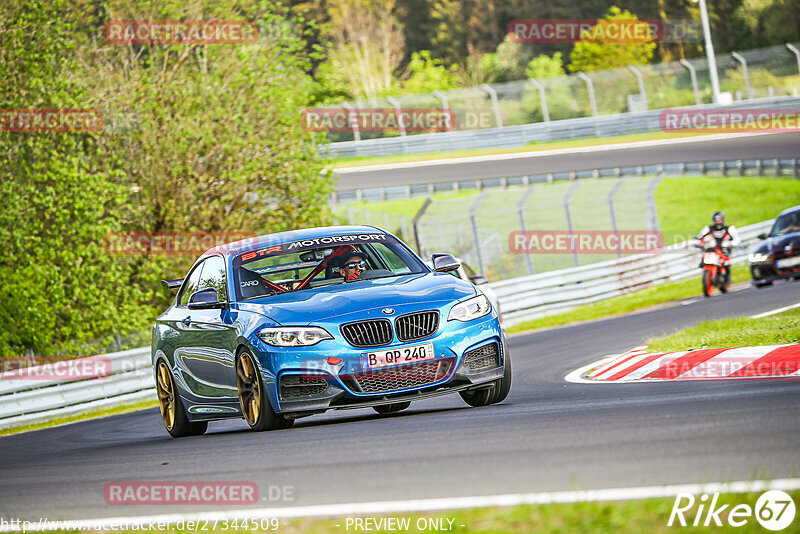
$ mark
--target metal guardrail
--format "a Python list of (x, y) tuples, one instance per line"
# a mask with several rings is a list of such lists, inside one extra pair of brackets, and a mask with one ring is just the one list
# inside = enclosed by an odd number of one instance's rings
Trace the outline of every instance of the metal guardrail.
[(74, 415), (100, 408), (106, 408), (156, 398), (150, 347), (145, 347), (110, 354), (79, 359), (76, 363), (87, 360), (106, 360), (111, 364), (107, 375), (92, 379), (46, 380), (31, 378), (45, 374), (48, 365), (26, 368), (27, 379), (0, 379), (0, 429), (42, 422), (61, 417)]
[(790, 176), (800, 179), (800, 157), (796, 158), (777, 158), (734, 160), (713, 160), (642, 165), (592, 169), (588, 170), (458, 181), (338, 191), (333, 193), (330, 198), (331, 203), (392, 200), (428, 196), (444, 192), (457, 192), (461, 190), (480, 190), (492, 188), (505, 188), (513, 186), (526, 186), (538, 183), (549, 183), (589, 178), (599, 178), (633, 176), (651, 176), (663, 173), (667, 175), (677, 175), (762, 176), (768, 173), (780, 176)]
[[(381, 156), (403, 154), (412, 154), (482, 148), (518, 147), (526, 144), (568, 140), (590, 137), (607, 137), (661, 131), (660, 115), (664, 108), (642, 112), (588, 117), (493, 128), (413, 135), (409, 136), (338, 142), (325, 146), (331, 153), (344, 157)], [(732, 105), (724, 106), (709, 104), (683, 107), (678, 109), (706, 110), (721, 109), (731, 110), (740, 109), (767, 109), (773, 106), (791, 107), (800, 105), (800, 97), (770, 97), (738, 102)]]
[[(489, 287), (497, 294), (505, 325), (512, 326), (521, 322), (569, 310), (579, 305), (593, 302), (663, 283), (697, 276), (699, 289), (699, 250), (690, 246), (688, 241), (663, 248), (660, 253), (635, 255), (599, 263), (490, 283)], [(769, 231), (773, 221), (770, 220), (739, 228), (742, 243), (732, 253), (733, 263), (742, 263), (746, 258), (747, 250), (756, 243), (758, 234)]]

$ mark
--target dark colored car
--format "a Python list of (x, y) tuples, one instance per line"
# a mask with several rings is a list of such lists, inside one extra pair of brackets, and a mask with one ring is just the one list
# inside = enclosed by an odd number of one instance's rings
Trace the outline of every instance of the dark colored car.
[[(369, 407), (382, 414), (403, 410), (416, 400), (457, 392), (470, 406), (484, 406), (505, 400), (511, 385), (511, 367), (497, 313), (489, 300), (470, 283), (448, 274), (461, 266), (452, 255), (434, 254), (431, 269), (397, 237), (375, 227), (350, 226), (307, 229), (263, 236), (218, 247), (202, 254), (184, 279), (167, 282), (180, 290), (172, 304), (157, 320), (153, 330), (152, 359), (164, 425), (173, 437), (203, 434), (209, 421), (242, 417), (255, 431), (288, 428), (295, 419), (336, 409)], [(343, 277), (345, 269), (361, 269), (361, 274)]]
[(771, 285), (775, 280), (792, 278), (800, 280), (800, 205), (780, 212), (769, 233), (757, 236), (765, 241), (758, 246), (747, 256), (751, 272), (753, 285), (759, 288)]

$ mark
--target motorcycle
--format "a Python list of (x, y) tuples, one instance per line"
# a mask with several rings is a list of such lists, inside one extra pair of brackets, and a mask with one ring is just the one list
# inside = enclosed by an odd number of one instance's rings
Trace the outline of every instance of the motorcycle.
[(727, 293), (730, 283), (730, 262), (731, 258), (719, 247), (703, 249), (701, 266), (703, 270), (702, 279), (702, 283), (703, 293), (705, 297), (710, 297), (714, 287), (717, 287), (721, 293)]

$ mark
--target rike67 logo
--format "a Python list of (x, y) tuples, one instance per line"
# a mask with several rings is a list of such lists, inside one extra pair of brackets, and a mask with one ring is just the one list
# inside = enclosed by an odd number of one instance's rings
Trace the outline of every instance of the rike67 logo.
[(714, 493), (711, 497), (707, 494), (703, 494), (697, 499), (693, 495), (686, 493), (679, 493), (676, 497), (667, 525), (670, 527), (679, 525), (684, 527), (689, 526), (698, 527), (721, 526), (742, 527), (754, 519), (765, 529), (773, 531), (781, 531), (793, 523), (796, 512), (794, 500), (786, 493), (779, 490), (769, 490), (759, 496), (753, 508), (747, 504), (719, 504), (719, 493)]

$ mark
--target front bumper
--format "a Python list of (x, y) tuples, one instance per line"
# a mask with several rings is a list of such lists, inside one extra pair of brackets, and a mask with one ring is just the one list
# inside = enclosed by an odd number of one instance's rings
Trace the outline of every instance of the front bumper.
[[(423, 399), (488, 385), (503, 377), (506, 351), (501, 330), (496, 316), (493, 312), (487, 317), (467, 323), (446, 322), (435, 336), (408, 343), (395, 342), (380, 349), (388, 349), (433, 342), (436, 360), (403, 366), (384, 368), (377, 372), (361, 370), (361, 354), (371, 349), (356, 349), (342, 340), (330, 340), (326, 346), (322, 343), (302, 351), (275, 352), (263, 355), (262, 368), (268, 395), (274, 410), (288, 417), (301, 417), (323, 412), (330, 409), (350, 409)], [(330, 356), (342, 360), (333, 366), (327, 361)], [(492, 359), (490, 346), (496, 347), (496, 359)]]
[(761, 262), (757, 263), (749, 263), (749, 267), (751, 272), (752, 283), (757, 286), (771, 283), (778, 280), (794, 278), (800, 277), (800, 265), (796, 267), (787, 269), (777, 269), (774, 263), (768, 262)]

